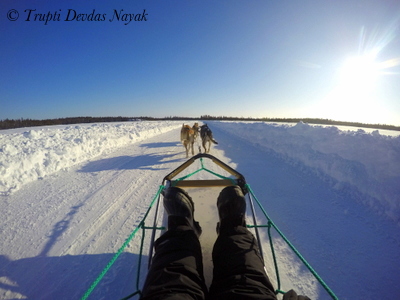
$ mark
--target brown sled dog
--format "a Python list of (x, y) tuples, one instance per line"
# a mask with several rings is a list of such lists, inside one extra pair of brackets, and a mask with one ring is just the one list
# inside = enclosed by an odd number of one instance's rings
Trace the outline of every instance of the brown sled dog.
[(181, 141), (185, 148), (186, 152), (186, 157), (188, 157), (189, 150), (191, 149), (192, 155), (194, 155), (194, 151), (193, 147), (194, 141), (194, 130), (188, 125), (184, 125), (183, 123), (182, 127), (181, 132), (180, 138), (181, 136)]
[(194, 140), (195, 142), (199, 134), (200, 130), (199, 124), (196, 122), (192, 127), (192, 128), (194, 131)]
[[(214, 140), (212, 132), (210, 128), (209, 128), (207, 124), (201, 126), (200, 134), (202, 141), (202, 143), (205, 153), (209, 153), (211, 145), (211, 142), (215, 144), (218, 144), (218, 142)], [(208, 142), (208, 151), (206, 147), (206, 146)]]

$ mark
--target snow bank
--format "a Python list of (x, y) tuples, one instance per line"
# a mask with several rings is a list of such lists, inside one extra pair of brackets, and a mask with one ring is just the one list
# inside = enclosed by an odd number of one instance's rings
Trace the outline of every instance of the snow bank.
[(265, 123), (214, 122), (213, 126), (237, 136), (261, 147), (273, 151), (286, 160), (303, 167), (305, 171), (312, 170), (325, 180), (329, 180), (336, 189), (341, 192), (352, 193), (364, 203), (380, 213), (385, 214), (396, 222), (400, 224), (400, 136), (381, 135), (378, 130), (368, 133), (362, 129), (355, 131), (346, 131), (340, 130), (336, 127), (325, 127), (305, 124), (301, 122), (294, 126)]
[[(352, 193), (364, 203), (380, 213), (385, 214), (400, 224), (400, 136), (390, 136), (381, 134), (376, 130), (368, 133), (364, 130), (350, 131), (341, 130), (336, 127), (326, 127), (299, 123), (295, 126), (266, 123), (236, 122), (213, 122), (213, 126), (230, 133), (279, 155), (286, 160), (301, 167), (306, 171), (312, 170), (324, 179), (329, 181), (340, 192)], [(138, 122), (87, 124), (83, 125), (42, 127), (29, 129), (0, 131), (0, 194), (5, 195), (19, 189), (22, 185), (97, 156), (112, 151), (116, 148), (140, 141), (181, 126), (182, 121), (164, 121), (162, 122)]]
[(166, 122), (145, 122), (111, 123), (91, 124), (67, 126), (40, 127), (18, 132), (14, 131), (0, 131), (0, 194), (4, 195), (19, 189), (24, 184), (44, 177), (50, 174), (92, 158), (98, 155), (111, 151), (116, 148), (140, 141), (171, 130), (180, 127), (183, 122), (164, 121)]

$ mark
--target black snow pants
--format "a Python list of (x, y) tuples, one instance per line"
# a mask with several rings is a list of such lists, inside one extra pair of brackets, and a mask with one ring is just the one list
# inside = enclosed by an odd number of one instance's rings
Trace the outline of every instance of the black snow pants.
[(201, 246), (198, 238), (190, 226), (182, 225), (174, 229), (169, 230), (160, 237), (155, 243), (155, 254), (144, 286), (141, 300), (156, 299), (202, 299), (220, 300), (227, 299), (231, 300), (262, 299), (276, 299), (273, 287), (266, 274), (255, 238), (247, 228), (242, 226), (220, 228), (220, 233), (214, 245), (212, 256), (214, 267), (212, 283), (208, 292), (204, 279)]

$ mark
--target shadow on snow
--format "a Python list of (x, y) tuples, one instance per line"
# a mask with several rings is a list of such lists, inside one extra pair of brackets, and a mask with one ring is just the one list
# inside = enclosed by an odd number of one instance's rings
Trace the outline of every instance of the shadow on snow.
[[(38, 256), (16, 260), (12, 260), (4, 255), (0, 255), (0, 291), (0, 298), (6, 294), (6, 299), (80, 299), (114, 256), (115, 253), (71, 255), (58, 256), (52, 257), (48, 256), (51, 249), (68, 228), (73, 218), (83, 203), (72, 207), (63, 219), (54, 225), (47, 242)], [(88, 299), (120, 299), (136, 291), (137, 272), (139, 255), (127, 252), (123, 252), (96, 287)], [(140, 287), (142, 286), (147, 268), (147, 256), (145, 251), (142, 258), (140, 281)], [(131, 243), (137, 243), (142, 234), (138, 232)]]
[(176, 153), (173, 154), (167, 154), (161, 155), (155, 154), (151, 154), (135, 156), (121, 156), (103, 159), (98, 160), (90, 162), (81, 168), (78, 172), (97, 172), (113, 170), (132, 170), (136, 169), (153, 170), (169, 170), (169, 168), (161, 167), (159, 166), (166, 163), (172, 163), (181, 161), (181, 159), (170, 159), (176, 155)]
[[(62, 299), (80, 299), (114, 255), (112, 252), (105, 254), (68, 255), (57, 257), (37, 257), (25, 258), (13, 261), (6, 256), (0, 254), (0, 265), (3, 266), (0, 275), (0, 289), (6, 290), (7, 299), (39, 299), (43, 300)], [(139, 255), (130, 253), (124, 252), (106, 274), (91, 294), (88, 299), (120, 299), (136, 291), (136, 268)], [(141, 281), (145, 278), (143, 274)]]
[(142, 147), (149, 148), (153, 148), (170, 147), (179, 146), (183, 145), (179, 142), (159, 142), (155, 143), (144, 143), (140, 145)]

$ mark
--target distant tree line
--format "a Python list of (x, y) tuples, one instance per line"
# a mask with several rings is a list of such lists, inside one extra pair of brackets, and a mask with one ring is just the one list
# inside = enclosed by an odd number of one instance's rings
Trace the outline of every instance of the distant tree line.
[(118, 122), (129, 121), (131, 118), (121, 117), (73, 117), (69, 118), (47, 119), (42, 120), (28, 119), (20, 118), (22, 119), (10, 119), (0, 120), (0, 129), (8, 129), (17, 128), (38, 126), (61, 125), (75, 124), (84, 123), (111, 122)]
[(242, 117), (227, 117), (221, 116), (215, 117), (208, 115), (200, 116), (200, 120), (215, 120), (238, 121), (261, 121), (266, 122), (289, 123), (296, 123), (301, 122), (313, 124), (326, 125), (346, 126), (359, 127), (380, 129), (391, 130), (396, 130), (400, 131), (400, 127), (398, 126), (383, 124), (371, 124), (356, 122), (337, 121), (329, 119), (313, 118), (254, 118), (250, 117), (246, 118)]
[(305, 123), (328, 125), (347, 126), (371, 128), (379, 129), (394, 130), (400, 131), (400, 127), (391, 125), (381, 124), (369, 124), (354, 122), (349, 122), (337, 121), (329, 119), (309, 118), (263, 118), (241, 117), (213, 116), (209, 115), (201, 115), (200, 118), (179, 116), (173, 116), (158, 118), (145, 116), (135, 117), (88, 117), (90, 116), (82, 117), (75, 117), (52, 119), (37, 120), (31, 119), (10, 119), (0, 120), (0, 129), (7, 129), (39, 126), (64, 125), (86, 123), (120, 122), (135, 121), (143, 120), (148, 121), (177, 120), (197, 120), (206, 121), (210, 120), (237, 121), (255, 121), (285, 123), (297, 123), (301, 121)]

